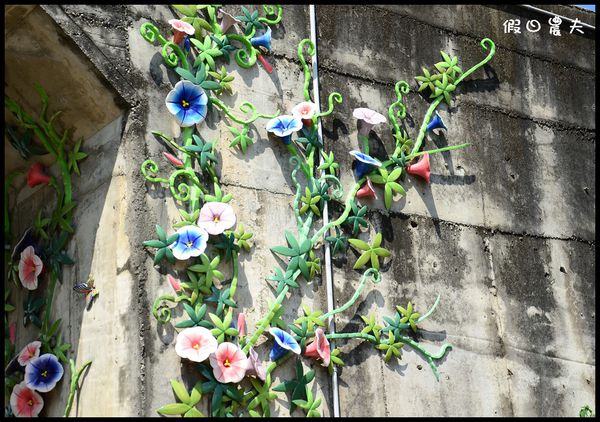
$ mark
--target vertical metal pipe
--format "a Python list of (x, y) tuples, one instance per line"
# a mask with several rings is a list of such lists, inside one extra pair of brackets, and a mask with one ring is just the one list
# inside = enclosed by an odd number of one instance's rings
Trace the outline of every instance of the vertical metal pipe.
[[(320, 96), (317, 55), (318, 57), (316, 30), (316, 14), (314, 5), (309, 5), (311, 40), (315, 48), (315, 53), (312, 57), (313, 85), (313, 99), (316, 105), (317, 113), (321, 113), (320, 102)], [(325, 254), (324, 259), (325, 263), (324, 265), (326, 278), (327, 300), (328, 312), (334, 311), (334, 299), (331, 257), (329, 243), (325, 241), (324, 246)], [(337, 368), (334, 364), (333, 368), (332, 381), (333, 409), (333, 417), (340, 417), (338, 379)], [(323, 212), (323, 224), (327, 225), (329, 221), (328, 214), (328, 205), (325, 201)], [(328, 325), (328, 331), (333, 334), (335, 331), (334, 315), (329, 318)], [(323, 142), (322, 137), (322, 128), (320, 117), (317, 122), (318, 138), (321, 143)], [(335, 350), (335, 342), (331, 339), (330, 344), (331, 350)], [(317, 159), (319, 164), (322, 162), (320, 154)], [(324, 171), (322, 171), (321, 176), (323, 175)]]

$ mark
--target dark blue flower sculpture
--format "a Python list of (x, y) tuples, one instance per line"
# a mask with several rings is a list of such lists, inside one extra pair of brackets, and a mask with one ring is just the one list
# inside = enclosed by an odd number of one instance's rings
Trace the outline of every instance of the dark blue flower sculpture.
[(369, 173), (376, 167), (381, 167), (382, 163), (368, 155), (358, 151), (354, 150), (349, 152), (356, 160), (355, 174), (356, 178), (360, 180), (364, 175)]
[(253, 47), (255, 47), (259, 46), (263, 47), (268, 51), (272, 50), (271, 49), (271, 31), (270, 27), (267, 27), (267, 31), (262, 35), (258, 37), (254, 37), (250, 40)]
[(190, 127), (203, 121), (207, 114), (207, 109), (208, 97), (204, 90), (199, 86), (189, 81), (185, 80), (177, 83), (172, 91), (170, 91), (166, 98), (166, 105), (170, 113), (174, 115), (179, 125), (183, 127)]
[(64, 370), (57, 357), (53, 354), (47, 353), (29, 361), (25, 369), (25, 375), (24, 379), (28, 388), (41, 392), (46, 392), (51, 391), (62, 377), (64, 372)]
[(272, 361), (279, 359), (289, 351), (290, 351), (296, 354), (301, 354), (301, 348), (293, 336), (286, 332), (276, 327), (272, 327), (269, 331), (274, 338), (275, 342), (270, 352), (269, 357)]
[(434, 117), (430, 120), (430, 121), (426, 128), (426, 131), (431, 131), (435, 129), (443, 129), (447, 130), (447, 128), (444, 123), (441, 117), (436, 110)]
[(287, 145), (291, 143), (291, 135), (292, 133), (300, 130), (303, 126), (301, 119), (288, 115), (281, 115), (269, 121), (266, 126), (267, 131), (281, 138), (284, 144)]

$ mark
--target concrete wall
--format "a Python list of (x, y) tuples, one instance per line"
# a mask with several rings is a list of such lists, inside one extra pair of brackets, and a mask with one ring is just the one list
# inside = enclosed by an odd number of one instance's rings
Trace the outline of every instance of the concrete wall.
[[(590, 94), (595, 88), (594, 37), (565, 33), (559, 38), (547, 34), (547, 24), (538, 34), (530, 34), (523, 28), (527, 19), (543, 19), (517, 7), (387, 5), (383, 6), (318, 6), (317, 11), (321, 88), (324, 95), (338, 90), (345, 100), (324, 123), (326, 149), (333, 150), (343, 169), (342, 180), (346, 190), (354, 183), (347, 151), (358, 147), (356, 121), (351, 118), (354, 107), (368, 107), (387, 115), (387, 107), (395, 100), (394, 83), (403, 79), (416, 88), (413, 77), (440, 60), (439, 50), (458, 56), (463, 72), (486, 57), (478, 42), (486, 36), (494, 40), (498, 49), (492, 61), (458, 87), (451, 108), (441, 104), (439, 111), (449, 129), (446, 134), (427, 136), (426, 149), (471, 142), (470, 148), (431, 156), (431, 186), (411, 176), (404, 185), (408, 194), (387, 212), (381, 201), (367, 201), (373, 227), (360, 238), (370, 239), (375, 231), (383, 232), (384, 246), (392, 250), (392, 257), (383, 268), (384, 281), (337, 320), (337, 331), (354, 331), (362, 326), (360, 316), (376, 310), (381, 315), (393, 315), (395, 305), (412, 301), (423, 313), (441, 293), (440, 306), (416, 336), (433, 352), (446, 340), (455, 347), (439, 365), (442, 380), (437, 384), (425, 361), (407, 347), (401, 362), (384, 364), (379, 352), (354, 340), (342, 348), (351, 359), (340, 375), (342, 415), (547, 416), (575, 416), (582, 405), (594, 402), (595, 388), (595, 186), (595, 101)], [(340, 258), (334, 268), (335, 302), (344, 303), (351, 295), (361, 275)], [(430, 101), (412, 91), (407, 97), (407, 130), (415, 138)], [(369, 145), (375, 157), (383, 158), (394, 149), (389, 124), (376, 125)], [(594, 15), (568, 7), (554, 7), (555, 12), (593, 24)], [(503, 34), (503, 21), (520, 17), (524, 34)], [(352, 264), (356, 254), (348, 251), (345, 258)]]
[[(472, 141), (471, 148), (432, 156), (431, 186), (409, 177), (404, 184), (408, 194), (388, 212), (379, 201), (369, 202), (370, 232), (360, 235), (365, 239), (379, 230), (393, 255), (383, 264), (383, 283), (366, 288), (358, 302), (336, 319), (337, 331), (358, 331), (361, 315), (376, 311), (380, 319), (411, 299), (420, 311), (430, 306), (438, 293), (443, 297), (435, 314), (425, 322), (417, 337), (432, 351), (448, 340), (455, 347), (439, 365), (442, 380), (436, 382), (424, 359), (406, 347), (401, 361), (385, 364), (380, 352), (356, 340), (340, 344), (346, 365), (340, 372), (341, 413), (348, 416), (403, 415), (575, 415), (584, 403), (595, 409), (595, 260), (595, 162), (595, 101), (589, 93), (595, 88), (594, 38), (565, 33), (557, 40), (546, 34), (503, 35), (501, 22), (512, 17), (528, 18), (530, 13), (513, 6), (381, 6), (317, 6), (319, 66), (322, 97), (339, 90), (345, 101), (322, 123), (326, 149), (334, 151), (346, 190), (353, 182), (348, 150), (358, 148), (353, 108), (367, 106), (385, 114), (394, 97), (393, 84), (403, 78), (411, 84), (420, 67), (435, 63), (441, 49), (459, 56), (463, 71), (483, 58), (478, 41), (487, 35), (496, 42), (498, 52), (490, 64), (472, 75), (458, 88), (453, 106), (439, 110), (449, 128), (447, 134), (426, 140), (427, 148)], [(92, 130), (83, 145), (91, 157), (81, 163), (82, 177), (75, 182), (76, 233), (68, 248), (78, 265), (66, 273), (52, 306), (79, 366), (88, 359), (93, 361), (71, 415), (154, 416), (156, 408), (175, 400), (168, 380), (173, 378), (193, 384), (193, 370), (174, 353), (175, 329), (158, 324), (149, 311), (155, 297), (172, 292), (165, 277), (172, 267), (155, 267), (142, 242), (154, 237), (154, 224), (169, 227), (180, 219), (168, 190), (146, 183), (138, 168), (146, 158), (153, 158), (165, 171), (169, 169), (152, 129), (176, 135), (178, 130), (163, 101), (178, 77), (165, 67), (159, 48), (141, 39), (139, 25), (150, 20), (168, 34), (167, 21), (176, 16), (167, 6), (126, 6), (54, 5), (35, 8), (55, 22), (64, 42), (94, 69), (82, 72), (99, 81), (121, 111)], [(219, 142), (219, 174), (240, 222), (255, 234), (252, 253), (242, 257), (237, 302), (246, 313), (250, 331), (267, 310), (266, 298), (274, 297), (265, 280), (278, 263), (268, 248), (283, 243), (283, 229), (294, 228), (290, 168), (284, 147), (268, 140), (261, 119), (255, 125), (254, 144), (245, 156), (227, 147), (231, 137), (226, 120), (212, 115), (201, 127), (201, 134)], [(261, 112), (288, 111), (302, 99), (303, 75), (295, 52), (299, 41), (310, 36), (308, 6), (285, 6), (283, 21), (273, 29), (273, 74), (268, 75), (260, 65), (246, 71), (233, 65), (235, 95), (224, 100), (232, 107), (251, 100)], [(350, 269), (356, 255), (351, 249), (332, 261), (336, 304), (345, 303), (353, 294), (361, 274)], [(314, 309), (326, 309), (326, 289), (320, 278), (286, 301), (286, 321), (298, 317), (300, 301)], [(17, 209), (33, 210), (15, 215), (15, 231), (23, 230), (35, 213), (37, 204), (50, 198), (49, 188), (18, 196)], [(88, 313), (70, 286), (93, 273), (101, 295)], [(323, 415), (333, 414), (330, 379), (325, 370), (304, 359), (318, 374), (312, 389), (323, 399)], [(61, 415), (69, 392), (66, 379), (47, 397), (45, 415)], [(413, 92), (408, 97), (409, 129), (414, 135), (429, 103)], [(376, 157), (393, 148), (388, 124), (376, 126), (370, 145)], [(553, 6), (553, 11), (594, 24), (594, 15), (571, 7)], [(273, 415), (288, 415), (286, 395), (280, 393)], [(18, 328), (17, 349), (27, 343), (34, 332)], [(292, 364), (275, 372), (281, 380), (293, 376)], [(175, 322), (184, 317), (176, 310)]]

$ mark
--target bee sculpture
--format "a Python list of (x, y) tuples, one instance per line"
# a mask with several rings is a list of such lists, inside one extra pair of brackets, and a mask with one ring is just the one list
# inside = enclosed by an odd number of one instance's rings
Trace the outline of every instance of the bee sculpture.
[(92, 275), (90, 275), (87, 281), (76, 285), (72, 288), (75, 292), (83, 294), (86, 301), (86, 309), (89, 310), (94, 299), (99, 293), (95, 287), (94, 283), (94, 279)]

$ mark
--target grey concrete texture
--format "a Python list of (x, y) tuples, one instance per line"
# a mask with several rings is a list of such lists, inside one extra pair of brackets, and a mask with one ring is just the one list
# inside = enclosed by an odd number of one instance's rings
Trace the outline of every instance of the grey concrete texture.
[[(487, 35), (498, 47), (492, 61), (466, 79), (457, 89), (451, 107), (442, 104), (438, 109), (449, 130), (425, 137), (424, 150), (470, 142), (470, 148), (431, 155), (431, 185), (412, 175), (402, 180), (408, 194), (386, 210), (382, 202), (383, 190), (374, 185), (380, 199), (359, 201), (369, 207), (368, 219), (373, 225), (358, 237), (369, 242), (377, 231), (383, 233), (383, 245), (393, 253), (382, 265), (383, 281), (364, 290), (356, 304), (335, 320), (337, 332), (357, 332), (364, 326), (360, 316), (375, 312), (381, 325), (383, 316), (392, 316), (396, 305), (406, 306), (409, 299), (423, 314), (441, 294), (440, 305), (414, 336), (430, 351), (436, 351), (446, 341), (454, 347), (438, 365), (441, 380), (437, 383), (426, 361), (407, 345), (400, 361), (383, 362), (383, 354), (364, 342), (352, 341), (341, 346), (347, 364), (339, 375), (342, 416), (575, 416), (582, 405), (595, 402), (595, 162), (590, 159), (595, 153), (595, 72), (593, 37), (564, 34), (560, 40), (545, 34), (503, 34), (502, 22), (508, 18), (534, 19), (529, 13), (515, 6), (321, 6), (317, 7), (322, 108), (329, 93), (339, 91), (345, 99), (323, 123), (324, 143), (340, 163), (342, 184), (347, 191), (354, 183), (348, 151), (359, 147), (353, 109), (366, 106), (387, 116), (388, 106), (395, 100), (394, 83), (404, 79), (414, 88), (419, 87), (413, 77), (439, 60), (439, 49), (457, 56), (463, 72), (486, 57), (478, 42)], [(360, 254), (351, 247), (333, 259), (336, 306), (344, 303), (355, 293), (362, 271), (349, 270)], [(430, 100), (413, 91), (404, 98), (407, 108), (406, 130), (415, 139)], [(394, 147), (390, 123), (374, 126), (369, 142), (372, 155), (384, 160)], [(569, 6), (555, 11), (585, 21), (591, 15)], [(366, 400), (357, 400), (356, 386), (359, 382)], [(398, 399), (400, 391), (411, 391)]]
[[(496, 228), (500, 230), (563, 238), (575, 237), (593, 241), (595, 230), (595, 162), (577, 157), (592, 156), (595, 150), (594, 133), (560, 130), (461, 101), (463, 94), (455, 106), (448, 108), (442, 105), (438, 111), (449, 130), (428, 135), (423, 142), (427, 150), (468, 142), (472, 145), (465, 149), (430, 155), (432, 184), (428, 186), (421, 180), (406, 178), (406, 187), (415, 187), (407, 191), (407, 196), (393, 205), (392, 209), (463, 223)], [(328, 145), (343, 168), (350, 168), (353, 160), (347, 151), (359, 148), (357, 122), (352, 116), (352, 109), (359, 107), (369, 107), (387, 116), (388, 106), (397, 99), (392, 87), (379, 84), (366, 84), (361, 80), (323, 70), (320, 75), (325, 93), (340, 92), (344, 99), (324, 125), (324, 133), (331, 141)], [(372, 155), (383, 160), (392, 152), (395, 144), (391, 132), (391, 122), (374, 126), (369, 146)], [(407, 130), (415, 138), (429, 104), (419, 95), (412, 93), (407, 96)], [(345, 189), (350, 189), (354, 182), (352, 174), (346, 171), (341, 179)], [(368, 201), (371, 206), (383, 208), (382, 201)], [(577, 165), (568, 165), (569, 158), (577, 161)], [(379, 197), (383, 195), (382, 189), (376, 187)], [(563, 204), (556, 208), (556, 200)]]
[[(472, 5), (454, 6), (436, 6), (435, 11), (426, 11), (430, 6), (354, 6), (350, 8), (342, 5), (330, 6), (317, 6), (319, 33), (319, 65), (325, 69), (360, 77), (361, 83), (370, 82), (394, 83), (404, 76), (412, 86), (415, 82), (412, 78), (422, 72), (421, 66), (431, 66), (441, 59), (438, 51), (443, 50), (449, 54), (459, 56), (461, 68), (466, 70), (486, 57), (478, 42), (487, 36), (496, 43), (497, 49), (492, 63), (463, 83), (458, 93), (470, 93), (468, 99), (459, 98), (477, 105), (509, 110), (528, 119), (550, 121), (555, 125), (591, 129), (595, 128), (594, 98), (588, 87), (595, 82), (594, 37), (565, 33), (560, 37), (549, 36), (547, 23), (539, 33), (529, 33), (523, 28), (523, 34), (503, 34), (503, 22), (520, 14), (523, 27), (528, 14), (512, 6), (509, 13), (490, 7)], [(570, 9), (571, 16), (588, 15), (580, 10)], [(569, 92), (569, 95), (557, 96), (558, 92)], [(348, 32), (347, 28), (361, 28)], [(432, 16), (433, 21), (427, 22), (428, 16)]]
[[(193, 366), (183, 362), (174, 352), (176, 331), (172, 325), (183, 318), (180, 309), (173, 311), (173, 324), (161, 325), (151, 315), (151, 306), (157, 296), (172, 293), (166, 278), (167, 271), (176, 276), (182, 267), (152, 266), (152, 254), (141, 245), (143, 241), (155, 237), (154, 224), (167, 228), (180, 220), (177, 208), (167, 189), (145, 182), (139, 167), (147, 157), (159, 163), (160, 174), (168, 174), (170, 166), (161, 154), (164, 149), (150, 132), (156, 129), (177, 137), (180, 130), (164, 106), (164, 99), (179, 77), (165, 66), (158, 46), (147, 43), (139, 34), (139, 26), (146, 21), (155, 22), (167, 37), (170, 32), (167, 20), (178, 16), (166, 6), (128, 6), (54, 5), (35, 9), (33, 13), (47, 15), (58, 25), (56, 31), (64, 32), (62, 42), (73, 40), (82, 58), (98, 72), (87, 77), (110, 81), (107, 93), (119, 97), (128, 107), (127, 112), (83, 144), (90, 157), (81, 165), (82, 177), (74, 182), (74, 196), (80, 203), (74, 216), (76, 234), (68, 250), (78, 263), (73, 271), (67, 270), (53, 302), (53, 317), (64, 317), (63, 337), (74, 346), (69, 356), (75, 358), (78, 368), (86, 360), (93, 360), (71, 412), (71, 416), (157, 416), (156, 409), (175, 400), (169, 379), (183, 380), (189, 388), (199, 379)], [(246, 157), (227, 147), (231, 137), (225, 126), (233, 123), (211, 115), (201, 128), (202, 135), (219, 143), (217, 172), (221, 175), (223, 190), (234, 195), (233, 206), (240, 222), (255, 235), (251, 254), (241, 256), (237, 298), (240, 310), (246, 312), (248, 331), (254, 331), (256, 322), (269, 310), (266, 300), (276, 298), (266, 279), (280, 263), (268, 248), (285, 242), (284, 229), (296, 230), (291, 205), (293, 198), (289, 174), (291, 167), (282, 148), (267, 138), (263, 120), (257, 121), (251, 130), (256, 142)], [(295, 54), (298, 40), (308, 37), (307, 20), (297, 19), (292, 23), (290, 16), (308, 16), (304, 6), (293, 6), (283, 12), (290, 22), (273, 29), (273, 48), (283, 53), (268, 57), (274, 67), (273, 75), (268, 75), (261, 66), (246, 71), (232, 64), (235, 94), (223, 101), (234, 109), (248, 99), (263, 113), (287, 110), (301, 100), (302, 77)], [(301, 315), (300, 303), (314, 309), (326, 309), (326, 298), (320, 276), (289, 296), (285, 303), (284, 317), (288, 322)], [(15, 209), (27, 204), (32, 213), (20, 213), (15, 224), (19, 232), (34, 218), (38, 203), (46, 202), (51, 206), (51, 190), (42, 188), (20, 191)], [(326, 416), (331, 413), (330, 379), (324, 367), (304, 359), (305, 371), (314, 366), (317, 376), (311, 386), (316, 396), (322, 399), (321, 413)], [(92, 273), (101, 294), (88, 312), (83, 310), (83, 301), (71, 289), (71, 285), (85, 280)], [(61, 415), (68, 395), (68, 370), (59, 386), (47, 396), (45, 415)], [(295, 364), (291, 361), (274, 373), (273, 386), (293, 377)], [(287, 393), (279, 393), (272, 410), (273, 415), (289, 415)], [(256, 351), (266, 360), (272, 340), (266, 334), (259, 339)], [(34, 332), (29, 326), (29, 331), (19, 330), (17, 349), (27, 343)], [(227, 280), (231, 278), (231, 270), (222, 265)], [(200, 409), (207, 414), (207, 396)], [(304, 414), (299, 408), (293, 415)]]
[[(473, 141), (471, 148), (432, 156), (431, 186), (410, 177), (403, 183), (409, 194), (387, 212), (380, 201), (369, 201), (371, 229), (359, 236), (367, 241), (379, 230), (393, 256), (383, 261), (381, 284), (368, 285), (355, 305), (336, 318), (337, 331), (360, 331), (360, 315), (376, 312), (380, 320), (411, 299), (421, 313), (441, 294), (441, 303), (414, 337), (434, 352), (445, 340), (455, 346), (439, 364), (441, 378), (438, 384), (423, 357), (405, 347), (401, 361), (384, 363), (382, 354), (367, 343), (356, 341), (338, 342), (345, 365), (340, 372), (341, 413), (346, 416), (423, 415), (469, 416), (508, 415), (575, 415), (584, 403), (595, 409), (595, 263), (595, 163), (586, 159), (595, 153), (595, 101), (589, 94), (595, 87), (594, 39), (566, 34), (559, 41), (545, 37), (502, 35), (502, 20), (529, 13), (510, 6), (317, 6), (321, 99), (336, 89), (345, 99), (323, 123), (324, 141), (342, 167), (341, 181), (346, 189), (353, 184), (348, 150), (358, 148), (352, 109), (366, 105), (387, 115), (395, 81), (415, 76), (421, 66), (437, 62), (441, 48), (459, 56), (464, 70), (485, 56), (477, 42), (489, 35), (499, 47), (493, 61), (461, 84), (452, 107), (440, 110), (449, 132), (426, 140), (426, 148)], [(149, 312), (156, 297), (173, 293), (165, 274), (178, 275), (183, 268), (152, 264), (153, 255), (141, 243), (155, 237), (154, 224), (169, 228), (180, 219), (169, 190), (144, 181), (139, 165), (148, 157), (158, 162), (161, 176), (170, 170), (152, 129), (178, 136), (178, 128), (163, 101), (179, 77), (164, 65), (158, 45), (150, 45), (139, 35), (139, 26), (149, 20), (169, 35), (168, 20), (177, 16), (169, 7), (160, 5), (46, 5), (20, 14), (37, 13), (57, 23), (45, 28), (58, 37), (52, 49), (65, 49), (77, 56), (79, 76), (104, 98), (105, 108), (97, 111), (67, 102), (64, 123), (90, 128), (82, 148), (91, 156), (80, 164), (82, 176), (74, 181), (76, 233), (67, 250), (78, 264), (67, 269), (54, 297), (53, 316), (64, 318), (60, 329), (78, 366), (92, 359), (70, 416), (157, 416), (156, 409), (176, 400), (168, 380), (175, 379), (191, 387), (197, 379), (194, 366), (183, 362), (174, 352), (176, 331), (172, 325), (185, 317), (174, 308), (172, 324), (160, 325)], [(217, 170), (225, 193), (232, 193), (237, 219), (254, 235), (251, 253), (241, 255), (237, 300), (246, 314), (249, 332), (267, 311), (267, 300), (275, 297), (266, 280), (279, 261), (268, 249), (284, 243), (283, 231), (295, 227), (291, 205), (293, 194), (287, 150), (267, 138), (263, 120), (256, 121), (250, 135), (255, 141), (245, 156), (229, 147), (231, 121), (211, 115), (200, 128), (202, 135), (219, 145)], [(302, 98), (303, 77), (296, 52), (299, 41), (310, 36), (308, 6), (285, 5), (283, 21), (273, 28), (273, 54), (266, 56), (275, 69), (269, 76), (260, 65), (246, 70), (232, 63), (234, 96), (222, 100), (234, 109), (248, 99), (263, 113), (289, 112)], [(13, 205), (16, 232), (22, 232), (33, 219), (41, 203), (50, 211), (53, 198), (50, 188), (21, 189)], [(357, 256), (351, 249), (332, 259), (336, 306), (353, 296), (361, 274), (350, 269)], [(323, 275), (286, 299), (284, 319), (289, 322), (301, 313), (300, 304), (326, 311), (327, 301)], [(325, 416), (333, 414), (331, 380), (320, 364), (303, 358), (305, 371), (312, 367), (318, 375), (312, 385)], [(45, 416), (62, 415), (69, 389), (69, 370), (55, 390), (46, 395)], [(92, 273), (101, 293), (89, 311), (71, 287)], [(372, 131), (371, 148), (379, 156), (393, 147), (387, 123)], [(413, 132), (428, 105), (423, 97), (410, 93), (407, 100)], [(29, 342), (36, 331), (18, 323), (17, 350)], [(288, 416), (288, 396), (279, 392), (272, 415)], [(573, 7), (551, 6), (592, 24), (594, 16)], [(293, 361), (276, 371), (273, 386), (293, 375)], [(258, 354), (266, 359), (271, 340), (265, 336), (259, 341)], [(17, 315), (22, 312), (23, 295), (13, 295)], [(60, 87), (66, 75), (46, 75)], [(221, 265), (227, 280), (232, 276), (228, 265)], [(90, 115), (87, 125), (73, 120)], [(240, 6), (224, 6), (237, 15)], [(206, 414), (206, 396), (199, 407)]]

